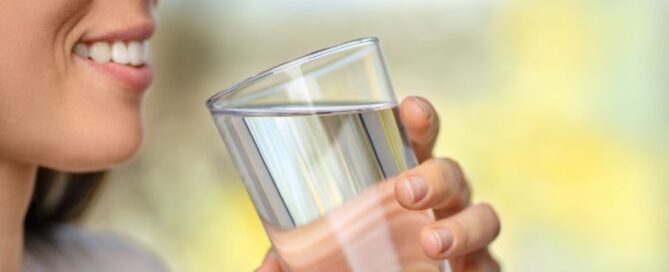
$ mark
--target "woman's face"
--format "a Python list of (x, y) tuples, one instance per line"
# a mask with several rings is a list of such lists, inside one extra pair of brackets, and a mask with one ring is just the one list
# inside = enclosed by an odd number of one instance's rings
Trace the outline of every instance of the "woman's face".
[(0, 161), (12, 161), (40, 165), (64, 171), (85, 171), (98, 170), (128, 159), (137, 151), (142, 141), (142, 127), (141, 108), (143, 93), (152, 81), (152, 70), (146, 62), (148, 50), (144, 48), (155, 27), (153, 12), (156, 4), (154, 0), (0, 0)]

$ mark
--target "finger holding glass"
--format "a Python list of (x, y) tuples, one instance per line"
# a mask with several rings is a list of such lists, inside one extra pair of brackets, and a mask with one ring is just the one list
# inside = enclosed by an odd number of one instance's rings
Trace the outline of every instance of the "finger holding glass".
[(471, 205), (471, 188), (459, 164), (451, 159), (435, 158), (431, 156), (439, 125), (437, 113), (428, 101), (419, 97), (410, 97), (403, 101), (400, 108), (400, 116), (407, 129), (408, 136), (415, 151), (422, 163), (418, 166), (405, 172), (396, 179), (395, 192), (398, 202), (407, 209), (416, 210), (432, 209), (438, 221), (423, 228), (420, 235), (423, 249), (428, 256), (435, 259), (448, 259), (453, 271), (499, 271), (500, 267), (487, 250), (487, 246), (499, 235), (500, 223), (497, 214), (488, 203)]

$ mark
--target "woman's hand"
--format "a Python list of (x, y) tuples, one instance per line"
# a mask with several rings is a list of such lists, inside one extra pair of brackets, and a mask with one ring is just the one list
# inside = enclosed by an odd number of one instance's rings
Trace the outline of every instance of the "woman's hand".
[(400, 115), (416, 154), (421, 164), (399, 176), (395, 184), (395, 194), (398, 201), (403, 207), (413, 210), (433, 209), (437, 221), (423, 228), (420, 235), (421, 243), (425, 254), (434, 259), (448, 259), (453, 271), (500, 271), (500, 267), (488, 252), (487, 247), (498, 235), (500, 228), (500, 222), (494, 210), (487, 204), (479, 204), (471, 205), (471, 189), (461, 168), (454, 160), (443, 158), (433, 158), (432, 151), (439, 128), (439, 119), (435, 110), (427, 100), (417, 97), (411, 97), (404, 100), (400, 107)]
[[(462, 169), (454, 160), (443, 158), (433, 158), (432, 153), (439, 127), (439, 119), (435, 110), (427, 100), (419, 97), (410, 97), (402, 101), (400, 108), (400, 116), (420, 164), (397, 177), (395, 184), (395, 195), (398, 202), (407, 209), (416, 210), (433, 209), (437, 221), (423, 228), (420, 234), (421, 244), (426, 255), (434, 259), (449, 261), (453, 272), (500, 271), (499, 265), (489, 254), (487, 247), (498, 235), (500, 228), (500, 222), (494, 210), (487, 204), (479, 204), (471, 205), (471, 190)], [(276, 254), (270, 250), (258, 271), (281, 271)]]

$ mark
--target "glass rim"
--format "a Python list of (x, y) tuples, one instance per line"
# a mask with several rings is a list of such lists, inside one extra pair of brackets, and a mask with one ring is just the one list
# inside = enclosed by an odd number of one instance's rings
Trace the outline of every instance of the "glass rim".
[(206, 102), (207, 107), (211, 110), (213, 109), (214, 103), (231, 95), (261, 80), (291, 68), (307, 63), (316, 59), (330, 55), (359, 45), (369, 43), (377, 45), (379, 40), (376, 36), (358, 38), (318, 50), (312, 52), (288, 61), (282, 63), (262, 71), (218, 92), (208, 99)]

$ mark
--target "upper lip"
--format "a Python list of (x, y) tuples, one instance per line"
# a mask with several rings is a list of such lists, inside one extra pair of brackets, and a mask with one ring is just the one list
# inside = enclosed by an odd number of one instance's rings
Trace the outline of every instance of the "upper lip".
[(117, 29), (113, 29), (108, 31), (100, 31), (99, 30), (100, 34), (93, 33), (89, 34), (85, 34), (79, 42), (88, 43), (107, 41), (141, 41), (149, 39), (153, 34), (156, 27), (155, 22), (151, 21), (142, 23), (138, 24), (129, 27)]

